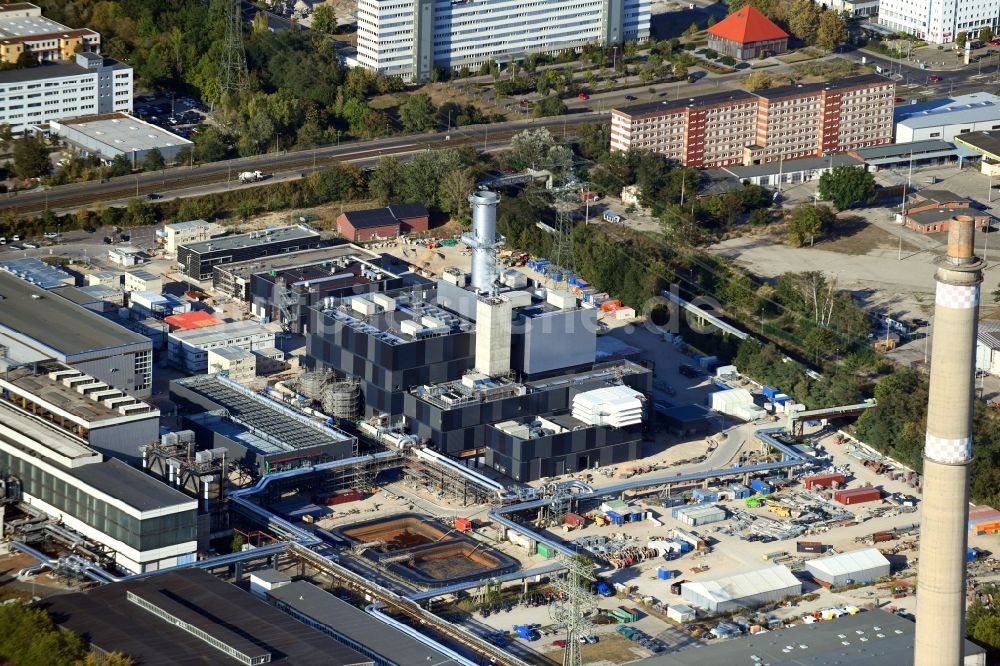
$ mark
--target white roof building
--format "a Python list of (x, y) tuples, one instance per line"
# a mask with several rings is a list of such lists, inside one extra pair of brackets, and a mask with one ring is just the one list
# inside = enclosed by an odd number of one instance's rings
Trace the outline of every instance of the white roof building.
[(976, 366), (977, 370), (986, 372), (995, 376), (1000, 376), (1000, 321), (984, 321), (979, 324), (977, 339)]
[(839, 587), (853, 583), (867, 583), (889, 575), (891, 567), (887, 558), (878, 550), (874, 548), (860, 550), (823, 557), (806, 562), (805, 566), (807, 571), (822, 584), (827, 584), (833, 587)]
[(618, 385), (582, 392), (572, 398), (572, 417), (591, 425), (605, 425), (613, 427), (624, 427), (641, 423), (643, 414), (643, 395), (627, 386)]
[(112, 160), (119, 155), (125, 155), (134, 167), (141, 163), (147, 153), (155, 149), (159, 151), (167, 163), (171, 163), (182, 148), (194, 146), (193, 142), (159, 127), (135, 118), (127, 113), (116, 112), (84, 116), (50, 123), (51, 132), (80, 147), (86, 153), (98, 156), (106, 160)]
[(1000, 129), (1000, 96), (982, 91), (915, 105), (897, 107), (896, 113), (896, 144), (936, 139), (951, 141), (957, 136), (968, 132)]
[(682, 598), (690, 604), (713, 614), (732, 610), (743, 607), (762, 604), (780, 600), (787, 596), (801, 595), (801, 583), (785, 565), (777, 565), (766, 568), (707, 581), (684, 583), (681, 587)]

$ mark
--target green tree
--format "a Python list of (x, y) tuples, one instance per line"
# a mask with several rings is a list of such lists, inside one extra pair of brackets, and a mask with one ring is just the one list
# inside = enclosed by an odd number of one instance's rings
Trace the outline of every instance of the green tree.
[(818, 27), (816, 32), (815, 43), (818, 47), (828, 50), (831, 50), (838, 46), (847, 42), (849, 38), (849, 34), (846, 22), (841, 14), (834, 10), (826, 10), (820, 15)]
[(84, 659), (87, 652), (84, 642), (73, 633), (60, 631), (48, 613), (43, 610), (16, 603), (0, 606), (0, 627), (4, 627), (0, 634), (0, 661), (21, 666), (72, 666), (79, 660)]
[(522, 130), (511, 138), (511, 149), (508, 162), (516, 169), (520, 170), (527, 167), (534, 168), (541, 168), (545, 159), (555, 142), (549, 130), (544, 128)]
[(245, 540), (242, 534), (239, 532), (234, 531), (230, 544), (230, 551), (234, 553), (241, 552), (245, 544)]
[(688, 36), (691, 36), (695, 34), (699, 31), (699, 28), (696, 20), (694, 19), (684, 34)]
[(831, 201), (839, 210), (845, 210), (858, 205), (866, 205), (873, 201), (876, 193), (876, 185), (873, 174), (861, 168), (852, 166), (839, 166), (823, 173), (819, 181), (819, 194), (822, 199)]
[(536, 118), (561, 115), (567, 112), (567, 107), (561, 98), (553, 95), (544, 98), (535, 104), (532, 115)]
[(263, 11), (259, 11), (254, 16), (251, 29), (254, 35), (258, 35), (265, 34), (270, 30), (266, 13)]
[(832, 222), (832, 213), (825, 205), (816, 205), (809, 203), (800, 203), (792, 212), (787, 221), (788, 233), (788, 243), (794, 247), (801, 247), (806, 241), (810, 241), (816, 236), (820, 235)]
[(225, 158), (227, 151), (227, 146), (219, 130), (215, 126), (210, 126), (203, 132), (196, 135), (195, 142), (196, 158), (201, 162), (211, 162), (218, 161)]
[(165, 160), (161, 152), (158, 148), (154, 147), (145, 153), (142, 164), (144, 171), (155, 171), (163, 169), (166, 165)]
[(319, 4), (315, 6), (312, 16), (311, 28), (316, 31), (321, 33), (332, 34), (336, 32), (337, 24), (334, 10), (329, 4)]
[(469, 207), (468, 198), (475, 186), (474, 180), (469, 169), (465, 168), (461, 168), (448, 172), (441, 180), (438, 197), (442, 211), (450, 214), (452, 219), (465, 223), (469, 215)]
[(399, 200), (403, 181), (404, 169), (402, 163), (394, 156), (386, 155), (380, 157), (369, 177), (368, 182), (369, 193), (382, 207)]
[(593, 123), (579, 127), (576, 134), (577, 141), (576, 146), (577, 151), (586, 159), (595, 160), (610, 151), (610, 123)]
[(256, 206), (253, 200), (249, 198), (245, 198), (240, 200), (236, 208), (236, 213), (241, 222), (246, 223), (256, 212)]
[(794, 0), (791, 6), (788, 18), (789, 31), (796, 37), (804, 41), (808, 44), (815, 44), (822, 10), (810, 0)]
[(980, 30), (979, 35), (979, 40), (985, 44), (989, 42), (994, 39), (994, 33), (991, 27), (985, 26)]
[(13, 174), (20, 179), (24, 179), (46, 175), (51, 171), (51, 164), (49, 160), (49, 148), (44, 139), (32, 134), (26, 134), (13, 142)]
[(963, 32), (959, 32), (958, 36), (956, 38), (956, 46), (960, 49), (964, 49), (967, 39), (967, 33)]
[(400, 109), (400, 118), (406, 131), (411, 132), (424, 132), (435, 129), (436, 123), (436, 110), (429, 96), (425, 93), (410, 95)]
[(132, 164), (130, 158), (123, 154), (117, 154), (112, 160), (110, 170), (111, 175), (115, 177), (130, 174), (132, 171)]
[(743, 82), (744, 86), (748, 90), (753, 91), (764, 90), (769, 88), (775, 83), (768, 73), (763, 71), (758, 71), (750, 74)]
[(191, 163), (194, 155), (194, 150), (188, 146), (184, 146), (177, 151), (174, 155), (174, 165), (187, 165)]

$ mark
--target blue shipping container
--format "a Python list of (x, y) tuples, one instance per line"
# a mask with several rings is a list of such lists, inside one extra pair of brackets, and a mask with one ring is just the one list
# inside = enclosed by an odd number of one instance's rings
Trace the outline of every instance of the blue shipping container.
[(662, 499), (662, 506), (667, 507), (673, 507), (682, 506), (685, 502), (685, 498), (681, 496), (675, 497), (670, 497)]
[(769, 401), (773, 401), (773, 398), (780, 392), (776, 389), (768, 386), (762, 386), (762, 392), (765, 398)]
[(774, 492), (774, 487), (770, 484), (760, 479), (753, 479), (750, 484), (751, 488), (763, 494), (768, 494)]
[(624, 516), (618, 514), (610, 511), (606, 514), (610, 521), (617, 526), (625, 525), (625, 520)]
[(672, 578), (672, 570), (663, 568), (658, 566), (657, 571), (657, 575), (659, 579), (664, 580)]
[(699, 502), (714, 502), (718, 500), (718, 493), (715, 491), (711, 491), (703, 489), (695, 489), (692, 493), (692, 497)]
[(682, 553), (687, 553), (693, 551), (693, 546), (689, 543), (685, 541), (681, 541), (680, 544)]

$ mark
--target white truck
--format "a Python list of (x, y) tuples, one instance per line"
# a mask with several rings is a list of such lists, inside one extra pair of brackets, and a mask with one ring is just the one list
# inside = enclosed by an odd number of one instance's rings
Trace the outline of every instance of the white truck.
[(241, 184), (246, 183), (256, 182), (260, 181), (264, 179), (264, 175), (261, 171), (257, 170), (258, 171), (247, 171), (239, 173), (239, 181)]

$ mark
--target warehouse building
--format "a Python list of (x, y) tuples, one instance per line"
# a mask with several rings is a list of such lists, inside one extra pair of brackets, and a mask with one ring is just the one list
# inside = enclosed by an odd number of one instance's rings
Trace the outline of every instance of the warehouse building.
[(185, 275), (196, 280), (207, 280), (213, 278), (212, 267), (230, 263), (245, 261), (312, 248), (320, 247), (321, 241), (320, 234), (303, 225), (297, 225), (217, 238), (180, 245), (177, 249), (177, 260)]
[(152, 344), (150, 340), (68, 300), (23, 281), (12, 275), (0, 271), (0, 343), (8, 348), (8, 357), (24, 363), (49, 359), (57, 360), (139, 398), (149, 397), (152, 383)]
[(7, 401), (0, 401), (0, 469), (19, 480), (24, 500), (33, 507), (60, 520), (67, 527), (113, 551), (115, 563), (125, 571), (137, 573), (194, 561), (197, 547), (197, 501), (115, 458), (106, 458), (83, 439), (50, 422), (51, 415), (35, 415)]
[(684, 583), (681, 587), (681, 596), (687, 603), (711, 614), (723, 613), (742, 608), (780, 601), (786, 597), (800, 595), (802, 588), (801, 583), (785, 565), (775, 565), (767, 568), (720, 578), (714, 580)]
[(429, 213), (422, 204), (396, 204), (381, 208), (344, 212), (336, 218), (337, 229), (341, 236), (351, 241), (366, 241), (393, 238), (406, 233), (427, 231), (429, 222)]
[[(56, 121), (103, 113), (131, 112), (133, 91), (132, 68), (120, 62), (86, 52), (76, 54), (74, 64), (61, 64), (0, 71), (0, 122), (11, 126), (12, 131), (17, 132)], [(44, 103), (31, 100), (45, 90)], [(3, 47), (0, 39), (0, 54)]]
[(181, 408), (187, 426), (195, 432), (201, 448), (225, 448), (233, 460), (240, 461), (261, 475), (282, 469), (295, 468), (348, 457), (357, 454), (357, 440), (337, 429), (309, 418), (275, 401), (249, 390), (226, 378), (213, 375), (203, 375), (173, 380), (170, 384), (170, 399)]
[(83, 592), (50, 596), (40, 605), (57, 619), (61, 627), (87, 637), (92, 649), (101, 653), (121, 652), (144, 666), (271, 664), (279, 666), (300, 666), (316, 664), (327, 666), (373, 666), (373, 661), (321, 632), (309, 627), (238, 587), (225, 582), (202, 570), (192, 568), (97, 587)]
[(984, 229), (991, 217), (981, 211), (971, 200), (948, 191), (927, 188), (910, 194), (904, 212), (904, 222), (907, 227), (920, 233), (946, 233), (952, 221), (959, 215), (972, 216), (977, 229)]
[(933, 166), (956, 164), (960, 169), (967, 162), (980, 160), (980, 155), (974, 150), (954, 143), (935, 139), (902, 144), (891, 144), (851, 150), (846, 154), (863, 162), (867, 171), (873, 172), (897, 169), (909, 169), (911, 165), (915, 169)]
[(837, 588), (856, 583), (869, 583), (889, 575), (891, 567), (887, 558), (876, 548), (870, 548), (861, 550), (837, 554), (807, 561), (804, 565), (806, 569), (821, 586)]
[(901, 144), (932, 139), (951, 141), (958, 135), (982, 130), (1000, 130), (1000, 96), (986, 92), (975, 92), (950, 98), (937, 99), (922, 103), (898, 106), (895, 111), (896, 131), (895, 143)]
[[(332, 259), (251, 273), (249, 290), (251, 313), (265, 321), (279, 322), (285, 330), (298, 334), (309, 333), (310, 308), (321, 304), (326, 298), (341, 298), (365, 293), (380, 292), (399, 288), (412, 281), (386, 269), (383, 265), (396, 266), (380, 258), (370, 259), (363, 255), (344, 254)], [(416, 278), (410, 273), (407, 278)]]
[(18, 259), (7, 260), (0, 262), (0, 270), (8, 272), (29, 283), (44, 289), (51, 289), (64, 286), (74, 286), (76, 281), (74, 277), (58, 266), (51, 266), (36, 258), (26, 257)]
[(251, 351), (275, 348), (275, 332), (262, 324), (253, 321), (245, 320), (186, 330), (172, 331), (168, 336), (168, 362), (190, 374), (208, 372), (208, 351), (229, 347), (239, 347)]
[(468, 662), (445, 647), (437, 645), (428, 637), (419, 639), (379, 620), (347, 602), (307, 581), (296, 581), (273, 587), (265, 593), (269, 601), (301, 622), (331, 636), (341, 643), (374, 661), (375, 666), (460, 666)]
[(179, 152), (193, 147), (193, 142), (157, 126), (138, 119), (124, 112), (106, 112), (96, 114), (49, 122), (50, 132), (80, 150), (81, 155), (98, 157), (108, 163), (119, 156), (127, 157), (133, 168), (139, 168), (148, 153), (158, 150), (168, 164), (174, 163)]
[(139, 460), (139, 446), (155, 441), (159, 435), (159, 410), (107, 384), (57, 361), (45, 361), (22, 366), (5, 367), (0, 379), (3, 399), (30, 413), (53, 427), (63, 430), (86, 441), (88, 445), (104, 454), (137, 464)]
[[(701, 641), (693, 641), (694, 650), (690, 648), (668, 653), (664, 652), (633, 663), (637, 666), (732, 666), (744, 664), (766, 664), (773, 666), (859, 665), (913, 666), (915, 623), (880, 609), (827, 621), (795, 625), (789, 628), (747, 635), (733, 640), (717, 641), (707, 644)], [(970, 641), (964, 641), (965, 657), (960, 666), (986, 666), (986, 652)]]
[(745, 61), (780, 54), (787, 51), (789, 35), (754, 7), (750, 5), (746, 5), (709, 28), (707, 32), (708, 38), (708, 48), (736, 59)]
[(179, 246), (207, 240), (226, 234), (226, 228), (219, 224), (199, 219), (164, 225), (163, 231), (157, 230), (157, 236), (163, 239), (165, 253), (171, 256), (175, 256)]

